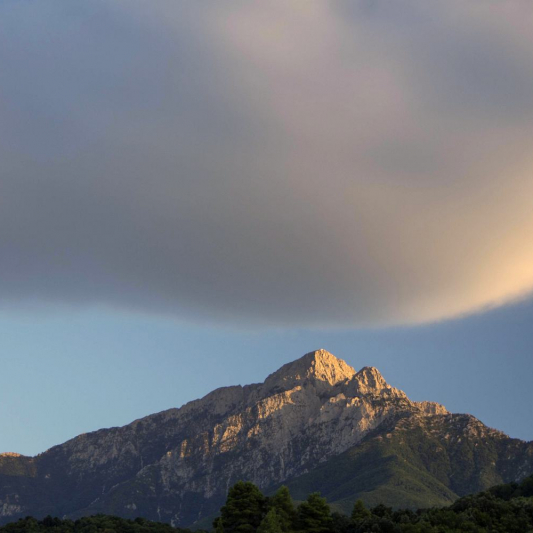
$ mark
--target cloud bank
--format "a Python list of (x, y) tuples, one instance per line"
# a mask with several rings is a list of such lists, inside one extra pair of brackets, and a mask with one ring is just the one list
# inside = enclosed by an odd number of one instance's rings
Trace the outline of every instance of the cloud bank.
[(170, 0), (71, 3), (67, 0), (42, 3), (8, 0), (0, 5), (0, 296), (3, 306), (102, 305), (220, 323), (286, 326), (359, 326), (433, 321), (468, 313), (525, 296), (533, 289), (533, 15), (529, 0), (500, 3), (471, 1), (311, 2), (300, 0), (175, 2)]

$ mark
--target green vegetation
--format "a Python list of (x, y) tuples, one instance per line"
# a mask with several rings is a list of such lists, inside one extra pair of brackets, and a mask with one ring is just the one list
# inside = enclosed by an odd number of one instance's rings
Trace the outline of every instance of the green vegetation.
[(319, 493), (311, 493), (307, 500), (300, 504), (297, 511), (296, 524), (297, 531), (304, 531), (310, 533), (327, 533), (332, 530), (333, 521), (330, 509), (325, 499), (321, 497)]
[(117, 517), (104, 515), (94, 515), (96, 516), (85, 517), (75, 521), (69, 520), (62, 520), (58, 518), (53, 518), (49, 516), (39, 521), (31, 517), (21, 519), (17, 522), (0, 527), (0, 533), (179, 533), (189, 533), (188, 529), (176, 529), (167, 524), (152, 522), (146, 520), (142, 518), (138, 518), (134, 520), (129, 520)]
[(322, 496), (328, 500), (333, 510), (350, 515), (354, 500), (361, 499), (368, 508), (381, 504), (395, 508), (424, 508), (450, 505), (461, 496), (485, 490), (492, 486), (508, 481), (518, 469), (517, 457), (522, 457), (523, 442), (508, 439), (502, 434), (494, 432), (488, 436), (489, 430), (476, 420), (466, 415), (455, 415), (444, 422), (442, 417), (430, 417), (410, 418), (395, 422), (389, 430), (380, 428), (357, 445), (343, 453), (333, 457), (302, 475), (288, 480), (287, 485), (295, 500), (303, 500), (311, 491), (320, 490)]
[[(266, 511), (266, 499), (258, 488), (252, 483), (239, 481), (229, 491), (226, 503), (221, 510), (221, 516), (219, 520), (225, 532), (250, 533), (255, 532), (261, 523)], [(220, 525), (216, 522), (215, 527)]]
[[(353, 447), (319, 462), (305, 454), (315, 445), (311, 434), (303, 433), (294, 440), (286, 467), (293, 475), (284, 481), (288, 488), (276, 506), (276, 513), (284, 533), (295, 527), (295, 510), (290, 495), (299, 503), (316, 490), (326, 499), (332, 511), (350, 516), (355, 501), (360, 498), (368, 510), (380, 504), (394, 509), (415, 509), (449, 506), (459, 498), (517, 478), (533, 468), (533, 442), (527, 443), (488, 428), (470, 415), (414, 416), (408, 408), (405, 413), (401, 398), (396, 408), (398, 414), (382, 422)], [(45, 516), (75, 517), (99, 513), (133, 519), (137, 516), (168, 522), (177, 517), (182, 526), (210, 529), (227, 496), (227, 465), (248, 463), (242, 454), (251, 452), (257, 441), (250, 439), (246, 446), (213, 456), (207, 469), (199, 456), (183, 458), (188, 467), (199, 470), (194, 490), (188, 490), (175, 472), (164, 482), (161, 457), (170, 446), (166, 439), (172, 432), (173, 422), (165, 422), (154, 415), (149, 422), (141, 422), (133, 428), (116, 430), (124, 440), (124, 452), (116, 462), (95, 463), (94, 468), (87, 465), (85, 460), (69, 459), (74, 450), (58, 446), (35, 458), (0, 453), (1, 524), (29, 515), (41, 518)], [(79, 450), (99, 449), (99, 439), (110, 433), (105, 430), (78, 438)], [(279, 485), (265, 472), (263, 487), (269, 508)], [(142, 465), (139, 457), (128, 443), (146, 439)], [(250, 528), (257, 528), (269, 510), (262, 510), (258, 522), (251, 523)], [(276, 456), (265, 449), (260, 454), (275, 462)], [(308, 462), (299, 464), (299, 456), (310, 458)], [(268, 522), (271, 529), (275, 521), (271, 515)], [(152, 435), (149, 428), (162, 427)]]
[[(308, 533), (448, 533), (462, 532), (479, 533), (533, 533), (533, 475), (520, 483), (512, 483), (496, 486), (486, 491), (459, 499), (447, 507), (417, 510), (405, 509), (394, 510), (390, 507), (380, 504), (368, 509), (362, 500), (352, 501), (351, 517), (331, 511), (325, 499), (317, 493), (313, 493), (295, 509), (288, 488), (282, 486), (273, 497), (263, 497), (253, 484), (240, 482), (230, 491), (227, 502), (219, 519), (215, 520), (216, 530), (231, 533), (238, 531), (256, 531), (260, 533), (279, 533), (283, 532)], [(231, 514), (224, 510), (229, 507), (233, 510)], [(249, 506), (243, 505), (245, 501), (250, 502)]]
[(258, 529), (257, 528), (257, 533), (283, 533), (279, 517), (275, 508), (271, 508), (267, 513), (261, 522)]
[[(296, 508), (287, 488), (282, 486), (273, 497), (264, 496), (256, 486), (249, 482), (239, 482), (230, 489), (227, 500), (212, 528), (218, 533), (430, 533), (533, 533), (533, 475), (518, 483), (512, 483), (496, 486), (484, 492), (461, 498), (448, 507), (416, 510), (406, 509), (395, 510), (382, 504), (367, 509), (362, 500), (356, 500), (350, 517), (332, 511), (325, 500), (317, 493), (312, 493)], [(102, 515), (98, 515), (74, 521), (48, 517), (40, 521), (29, 517), (7, 525), (0, 528), (0, 533), (185, 533), (189, 530), (174, 528), (167, 524), (152, 522), (139, 518), (131, 520)]]
[(274, 509), (282, 532), (287, 532), (291, 531), (292, 525), (296, 519), (296, 510), (291, 496), (289, 490), (286, 486), (282, 486), (278, 490), (269, 500), (269, 507)]

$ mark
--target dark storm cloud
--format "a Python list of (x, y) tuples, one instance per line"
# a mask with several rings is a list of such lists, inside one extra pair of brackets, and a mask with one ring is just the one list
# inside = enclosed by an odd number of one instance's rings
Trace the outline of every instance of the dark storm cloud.
[(231, 323), (346, 325), (426, 321), (449, 317), (522, 296), (533, 288), (533, 59), (532, 16), (527, 2), (499, 4), (475, 2), (322, 3), (318, 2), (157, 2), (3, 2), (0, 7), (0, 292), (4, 305), (97, 304)]

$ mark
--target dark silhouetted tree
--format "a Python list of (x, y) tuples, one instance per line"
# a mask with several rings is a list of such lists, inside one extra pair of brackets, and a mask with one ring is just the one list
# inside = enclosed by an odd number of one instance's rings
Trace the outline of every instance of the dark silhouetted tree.
[(224, 533), (224, 528), (222, 523), (222, 519), (221, 517), (217, 517), (213, 522), (213, 526), (215, 533)]
[(358, 499), (355, 503), (352, 512), (351, 517), (353, 521), (357, 523), (369, 518), (371, 515), (371, 513), (366, 507), (361, 499)]
[(275, 509), (283, 532), (288, 532), (294, 529), (296, 518), (296, 510), (288, 488), (282, 485), (270, 500), (270, 507)]
[(283, 533), (283, 531), (279, 517), (275, 508), (271, 508), (265, 516), (261, 522), (257, 530), (257, 533)]
[(307, 500), (298, 506), (297, 517), (297, 529), (309, 533), (327, 533), (331, 530), (332, 521), (330, 508), (325, 499), (321, 497), (319, 493), (313, 493), (309, 495)]
[(261, 522), (264, 515), (266, 504), (266, 499), (258, 488), (252, 482), (247, 482), (239, 481), (230, 489), (228, 495), (226, 503), (221, 510), (221, 525), (226, 533), (254, 533)]

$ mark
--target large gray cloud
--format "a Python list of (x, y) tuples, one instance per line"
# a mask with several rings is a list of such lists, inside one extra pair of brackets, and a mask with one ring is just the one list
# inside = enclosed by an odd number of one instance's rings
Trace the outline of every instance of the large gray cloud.
[(501, 3), (474, 1), (411, 2), (204, 1), (22, 2), (13, 0), (0, 3), (0, 295), (4, 305), (97, 304), (231, 323), (338, 326), (428, 321), (454, 316), (525, 296), (533, 286), (533, 16), (529, 0)]

